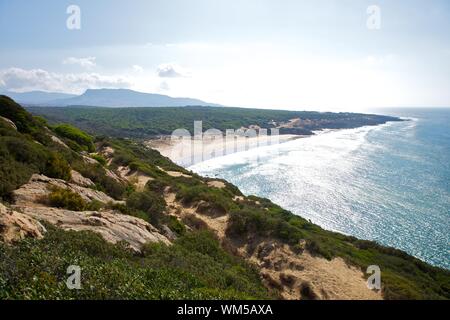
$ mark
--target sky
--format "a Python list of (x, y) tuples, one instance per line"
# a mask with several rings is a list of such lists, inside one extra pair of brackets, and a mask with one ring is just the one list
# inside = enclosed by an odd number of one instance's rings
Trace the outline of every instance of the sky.
[[(189, 97), (230, 106), (304, 110), (344, 110), (355, 111), (378, 107), (435, 107), (450, 106), (450, 0), (387, 0), (316, 0), (312, 1), (290, 0), (145, 0), (122, 1), (116, 0), (39, 0), (0, 0), (0, 90), (19, 91), (40, 90), (80, 94), (89, 88), (124, 88), (179, 97)], [(68, 27), (67, 22), (74, 22), (74, 11), (67, 11), (72, 4), (80, 9), (79, 28)]]

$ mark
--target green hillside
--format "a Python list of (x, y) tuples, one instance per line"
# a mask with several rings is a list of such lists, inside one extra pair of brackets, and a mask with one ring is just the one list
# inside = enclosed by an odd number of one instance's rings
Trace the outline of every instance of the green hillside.
[(313, 130), (325, 129), (352, 128), (364, 125), (374, 125), (383, 123), (387, 121), (395, 121), (399, 119), (393, 117), (352, 113), (324, 113), (304, 111), (296, 111), (270, 110), (223, 107), (177, 107), (155, 108), (114, 108), (80, 107), (53, 108), (47, 107), (28, 107), (33, 114), (45, 116), (52, 123), (70, 123), (93, 134), (120, 137), (146, 138), (158, 135), (170, 135), (175, 129), (184, 128), (192, 132), (194, 121), (202, 121), (204, 130), (214, 128), (223, 131), (227, 129), (236, 129), (253, 125), (257, 125), (263, 128), (273, 128), (273, 122), (285, 122), (293, 118), (309, 119), (309, 123), (295, 129), (281, 129), (279, 133), (312, 134)]
[[(262, 277), (257, 266), (237, 254), (236, 245), (266, 240), (271, 240), (286, 244), (295, 252), (301, 253), (300, 243), (305, 243), (305, 250), (316, 256), (330, 260), (341, 256), (348, 264), (364, 271), (370, 265), (379, 265), (382, 271), (382, 294), (385, 299), (450, 299), (450, 271), (431, 266), (401, 251), (325, 230), (265, 199), (254, 197), (244, 197), (236, 187), (224, 181), (224, 188), (213, 188), (208, 185), (209, 179), (198, 176), (178, 166), (154, 150), (146, 148), (139, 142), (134, 140), (94, 136), (91, 125), (90, 135), (72, 126), (48, 126), (43, 118), (35, 118), (9, 98), (0, 95), (0, 116), (15, 122), (17, 130), (0, 117), (0, 196), (3, 203), (9, 206), (12, 202), (11, 192), (27, 181), (34, 172), (68, 181), (71, 168), (95, 182), (93, 189), (103, 191), (114, 199), (123, 200), (126, 204), (94, 203), (91, 210), (114, 209), (123, 214), (142, 218), (160, 230), (168, 226), (177, 237), (170, 246), (162, 244), (148, 244), (138, 253), (131, 250), (123, 243), (111, 244), (98, 235), (88, 232), (63, 231), (57, 227), (46, 224), (48, 231), (42, 240), (27, 238), (13, 245), (0, 243), (0, 299), (272, 299), (281, 297), (276, 286), (268, 286)], [(198, 218), (175, 219), (167, 214), (169, 208), (163, 194), (168, 190), (176, 194), (176, 200), (188, 207), (198, 205), (205, 216), (219, 215), (228, 217), (228, 225), (225, 231), (226, 239), (220, 241)], [(106, 125), (113, 118), (123, 114), (124, 110), (84, 109), (67, 109), (67, 117), (87, 125), (84, 119), (96, 115)], [(123, 166), (152, 178), (139, 192), (132, 183), (118, 182), (106, 174), (106, 170), (117, 172)], [(65, 285), (66, 269), (75, 259), (84, 271), (83, 290), (68, 290)], [(47, 199), (51, 206), (63, 207), (74, 204), (72, 193), (51, 193), (58, 200)], [(126, 109), (131, 113), (121, 122), (126, 128), (144, 126), (144, 120), (127, 123), (142, 114), (134, 109)], [(109, 163), (99, 154), (89, 153), (106, 147), (114, 149), (114, 156)], [(171, 118), (180, 109), (158, 110), (160, 117)], [(192, 119), (187, 116), (189, 109), (183, 109), (186, 113), (177, 116), (181, 124)], [(221, 125), (240, 125), (231, 114), (229, 122), (222, 120)], [(67, 148), (50, 138), (53, 134), (70, 147)], [(91, 157), (95, 162), (84, 162), (83, 157)], [(170, 131), (168, 122), (159, 126)], [(50, 109), (49, 118), (59, 113)], [(76, 210), (86, 210), (83, 202)], [(225, 108), (214, 112), (228, 112)], [(180, 175), (169, 175), (174, 170)], [(281, 112), (279, 116), (292, 117)], [(216, 124), (218, 120), (211, 120), (211, 125)], [(145, 113), (154, 111), (138, 109)], [(107, 133), (100, 127), (100, 134)]]

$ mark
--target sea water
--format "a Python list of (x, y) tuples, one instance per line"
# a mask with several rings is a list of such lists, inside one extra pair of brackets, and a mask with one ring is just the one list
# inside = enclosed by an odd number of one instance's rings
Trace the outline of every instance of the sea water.
[(362, 239), (374, 240), (382, 244), (398, 248), (434, 265), (450, 269), (450, 109), (390, 109), (376, 110), (378, 114), (396, 115), (408, 118), (409, 121), (387, 123), (383, 125), (344, 130), (322, 131), (311, 137), (298, 139), (274, 146), (263, 147), (212, 159), (188, 168), (202, 175), (223, 178), (238, 186), (244, 194), (269, 198), (275, 203), (327, 229), (355, 236)]

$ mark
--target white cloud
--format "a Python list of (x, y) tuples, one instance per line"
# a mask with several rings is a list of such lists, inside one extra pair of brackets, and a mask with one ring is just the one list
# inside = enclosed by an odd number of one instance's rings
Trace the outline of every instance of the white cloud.
[(96, 66), (96, 57), (91, 57), (79, 58), (73, 57), (69, 57), (63, 60), (63, 64), (70, 65), (78, 65), (84, 68), (88, 69), (92, 68)]
[(15, 91), (24, 91), (39, 90), (65, 92), (79, 93), (89, 88), (127, 88), (132, 86), (130, 79), (120, 76), (111, 76), (101, 75), (97, 73), (78, 73), (64, 74), (51, 72), (41, 69), (33, 69), (27, 70), (19, 68), (8, 68), (10, 69), (0, 70), (0, 81), (5, 89)]
[(158, 66), (157, 71), (158, 76), (162, 78), (173, 78), (184, 77), (188, 77), (190, 76), (190, 72), (182, 68), (176, 64), (170, 63), (166, 64), (162, 64)]
[(133, 65), (132, 67), (133, 71), (134, 71), (138, 73), (142, 73), (144, 72), (144, 68), (139, 65)]

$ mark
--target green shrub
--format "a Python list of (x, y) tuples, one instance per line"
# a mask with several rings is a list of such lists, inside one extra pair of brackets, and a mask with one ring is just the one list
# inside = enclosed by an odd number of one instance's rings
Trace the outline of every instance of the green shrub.
[(76, 142), (72, 140), (65, 140), (66, 145), (71, 149), (76, 152), (81, 152), (86, 151), (86, 148), (84, 148)]
[(100, 201), (97, 200), (93, 200), (86, 205), (84, 210), (89, 211), (98, 211), (105, 207), (105, 204)]
[(177, 193), (177, 199), (182, 200), (183, 203), (189, 205), (197, 201), (202, 200), (203, 196), (204, 193), (206, 188), (202, 186), (193, 186), (189, 187), (184, 187), (180, 189)]
[(84, 150), (90, 152), (94, 152), (95, 148), (93, 142), (93, 138), (89, 135), (81, 130), (72, 126), (68, 124), (62, 124), (55, 127), (54, 130), (61, 137), (69, 139), (75, 142), (79, 145), (83, 147)]
[(91, 179), (96, 185), (99, 190), (103, 191), (113, 198), (118, 200), (122, 199), (126, 192), (128, 185), (118, 182), (114, 179), (106, 175), (105, 169), (99, 164), (90, 164), (80, 160), (78, 161), (74, 161), (72, 164), (73, 169), (77, 171), (85, 177)]
[[(112, 299), (265, 299), (273, 297), (262, 284), (257, 271), (240, 259), (231, 256), (221, 249), (216, 239), (208, 234), (192, 234), (186, 237), (182, 237), (170, 246), (155, 243), (147, 245), (142, 255), (136, 255), (120, 243), (116, 244), (107, 243), (100, 235), (89, 232), (64, 231), (50, 225), (45, 225), (48, 231), (42, 240), (26, 239), (11, 247), (0, 242), (0, 299), (56, 299), (61, 300)], [(82, 290), (71, 290), (66, 287), (67, 269), (70, 265), (79, 265), (82, 271)]]
[(178, 190), (176, 198), (180, 200), (187, 205), (191, 205), (200, 201), (205, 201), (199, 207), (199, 212), (210, 215), (223, 215), (229, 212), (229, 211), (234, 205), (229, 194), (225, 190), (213, 188), (210, 188), (205, 185), (201, 184), (199, 185), (187, 186), (183, 186)]
[(155, 193), (162, 195), (167, 187), (169, 186), (169, 183), (161, 179), (162, 180), (157, 179), (159, 180), (154, 180), (149, 183), (147, 183), (146, 188)]
[(22, 133), (31, 135), (34, 139), (42, 143), (46, 143), (50, 140), (44, 131), (43, 125), (40, 121), (35, 119), (34, 117), (18, 104), (8, 97), (0, 94), (0, 116), (4, 117), (14, 122), (19, 132)]
[(135, 192), (130, 195), (126, 201), (127, 206), (135, 211), (145, 213), (147, 217), (145, 220), (157, 226), (161, 224), (161, 220), (163, 219), (163, 214), (166, 208), (166, 204), (164, 200), (161, 196), (155, 194), (148, 190), (142, 192)]
[(186, 233), (186, 229), (185, 225), (181, 222), (175, 217), (174, 216), (170, 216), (169, 218), (169, 222), (168, 227), (179, 236), (183, 235)]
[(44, 117), (40, 116), (33, 116), (33, 119), (43, 127), (47, 127), (49, 126), (47, 121)]
[(76, 211), (81, 211), (86, 210), (87, 204), (80, 195), (71, 191), (67, 189), (58, 188), (54, 188), (48, 196), (47, 200), (49, 205), (53, 207), (61, 208)]
[(39, 171), (44, 169), (48, 156), (48, 154), (44, 147), (32, 141), (27, 140), (22, 137), (0, 137), (0, 143), (5, 147), (3, 152), (7, 152), (15, 161), (31, 165), (35, 168), (39, 169)]
[[(11, 192), (27, 182), (35, 171), (30, 165), (18, 162), (10, 158), (3, 158), (0, 154), (0, 199), (9, 200), (10, 194)], [(0, 148), (1, 151), (1, 145)]]
[(132, 215), (131, 212), (132, 211), (129, 207), (124, 204), (120, 203), (114, 203), (110, 202), (106, 204), (107, 209), (116, 210), (123, 214)]
[(69, 181), (71, 178), (71, 169), (67, 161), (59, 154), (52, 152), (49, 157), (47, 161), (46, 166), (44, 170), (45, 175), (46, 175), (52, 178), (63, 179), (61, 180)]
[(102, 165), (105, 166), (107, 165), (107, 161), (102, 155), (98, 154), (91, 154), (90, 156), (97, 161)]
[(0, 136), (0, 198), (9, 198), (9, 193), (28, 181), (33, 173), (39, 173), (44, 171), (48, 155), (45, 149), (40, 145), (32, 141), (26, 139), (20, 136), (20, 133), (17, 133), (19, 136)]

